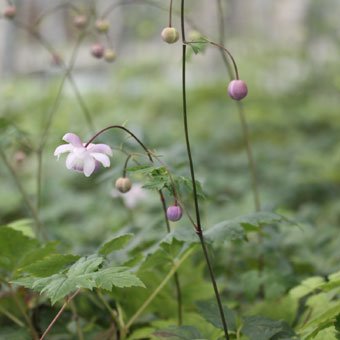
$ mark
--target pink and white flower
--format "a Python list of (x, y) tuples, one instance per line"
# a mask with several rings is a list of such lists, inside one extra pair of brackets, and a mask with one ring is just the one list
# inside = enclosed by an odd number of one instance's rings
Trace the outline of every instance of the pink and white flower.
[(68, 133), (63, 136), (63, 140), (70, 144), (65, 144), (58, 146), (54, 152), (54, 156), (57, 156), (59, 160), (59, 158), (62, 153), (69, 153), (66, 159), (66, 165), (67, 169), (72, 170), (79, 172), (83, 172), (86, 177), (89, 177), (101, 164), (105, 167), (110, 167), (110, 160), (109, 156), (112, 156), (112, 149), (108, 145), (104, 144), (96, 144), (90, 143), (86, 148), (85, 146), (86, 144), (81, 141), (80, 137), (72, 133)]

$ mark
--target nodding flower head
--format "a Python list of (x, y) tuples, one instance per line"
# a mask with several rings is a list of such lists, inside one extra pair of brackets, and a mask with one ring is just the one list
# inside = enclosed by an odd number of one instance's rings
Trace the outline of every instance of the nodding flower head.
[(233, 80), (229, 83), (228, 88), (228, 93), (231, 98), (238, 101), (242, 99), (247, 96), (248, 90), (247, 86), (245, 82), (241, 80)]
[(115, 183), (115, 186), (118, 191), (122, 193), (126, 193), (131, 190), (132, 185), (131, 180), (129, 178), (125, 177), (121, 177), (117, 179)]
[(182, 208), (178, 205), (172, 205), (174, 206), (169, 206), (167, 209), (167, 218), (171, 221), (177, 221), (181, 219), (182, 215)]
[(72, 133), (68, 133), (64, 135), (63, 140), (69, 144), (64, 144), (57, 147), (54, 154), (59, 160), (60, 155), (67, 152), (69, 153), (66, 159), (66, 165), (67, 169), (72, 170), (79, 172), (83, 172), (86, 177), (89, 177), (94, 171), (98, 169), (101, 163), (105, 167), (110, 167), (110, 161), (109, 156), (112, 156), (112, 150), (108, 145), (104, 144), (94, 144), (90, 143), (86, 148), (85, 145), (77, 135)]
[(170, 44), (172, 44), (178, 41), (179, 37), (179, 33), (178, 32), (175, 28), (171, 27), (167, 27), (163, 29), (161, 33), (161, 36), (164, 41)]
[(96, 43), (91, 46), (91, 54), (96, 58), (100, 59), (104, 56), (105, 48), (101, 43)]

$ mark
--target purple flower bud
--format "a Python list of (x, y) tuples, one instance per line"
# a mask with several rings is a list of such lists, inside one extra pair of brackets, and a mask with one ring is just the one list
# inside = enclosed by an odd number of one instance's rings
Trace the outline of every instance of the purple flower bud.
[(233, 80), (229, 83), (228, 88), (228, 93), (231, 98), (239, 101), (245, 97), (247, 96), (248, 90), (247, 86), (245, 82), (241, 80)]
[(105, 50), (104, 46), (102, 44), (98, 43), (91, 45), (91, 53), (94, 57), (99, 59), (103, 57)]
[(177, 221), (181, 219), (182, 215), (182, 208), (180, 206), (176, 205), (172, 206), (169, 206), (167, 210), (167, 218), (171, 221)]
[(3, 16), (9, 19), (13, 19), (15, 17), (16, 13), (16, 7), (14, 6), (7, 6), (3, 11)]

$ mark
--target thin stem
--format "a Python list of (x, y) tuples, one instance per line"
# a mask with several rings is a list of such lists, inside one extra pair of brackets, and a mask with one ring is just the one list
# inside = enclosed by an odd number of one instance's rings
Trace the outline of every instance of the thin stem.
[[(256, 211), (261, 211), (261, 204), (259, 192), (258, 185), (256, 170), (256, 164), (253, 155), (248, 126), (246, 119), (244, 110), (243, 106), (241, 102), (238, 101), (236, 102), (241, 123), (244, 141), (246, 148), (248, 163), (249, 170), (251, 174), (252, 185), (252, 189), (254, 198), (254, 203)], [(223, 47), (224, 41), (224, 36), (225, 32), (223, 16), (223, 9), (221, 4), (221, 0), (217, 0), (217, 11), (219, 19), (219, 43), (220, 47)], [(231, 81), (233, 79), (233, 75), (231, 70), (231, 66), (221, 48), (221, 55), (224, 63), (227, 69)]]
[(141, 141), (137, 136), (128, 129), (123, 126), (119, 125), (112, 125), (103, 129), (98, 132), (92, 137), (90, 139), (85, 145), (85, 148), (100, 135), (108, 130), (113, 129), (120, 129), (126, 132), (137, 141), (137, 142), (144, 150), (147, 154), (151, 162), (153, 162), (152, 156), (151, 153), (148, 149)]
[(21, 182), (14, 168), (10, 162), (8, 160), (5, 154), (1, 148), (0, 151), (0, 156), (11, 174), (23, 198), (26, 205), (31, 213), (32, 217), (33, 218), (35, 222), (37, 236), (41, 233), (44, 238), (47, 239), (47, 237), (42, 226), (42, 224), (39, 217), (37, 212)]
[(80, 287), (78, 290), (69, 297), (68, 297), (59, 311), (48, 326), (47, 328), (39, 340), (43, 340), (50, 331), (54, 325), (60, 317), (65, 309), (68, 305), (71, 300), (80, 292)]
[(72, 311), (73, 317), (74, 321), (75, 319), (76, 324), (78, 339), (80, 340), (84, 340), (84, 336), (82, 330), (79, 320), (79, 316), (77, 312), (76, 306), (73, 300), (71, 301), (70, 302), (70, 307)]
[(25, 324), (14, 315), (2, 307), (0, 305), (0, 313), (4, 314), (7, 318), (14, 322), (14, 323), (20, 327), (25, 327)]
[(256, 211), (260, 211), (261, 209), (261, 205), (258, 187), (256, 172), (256, 164), (254, 160), (251, 144), (249, 135), (249, 131), (247, 123), (243, 106), (241, 102), (237, 102), (238, 109), (241, 122), (244, 139), (244, 142), (246, 147), (247, 155), (252, 181), (252, 187), (254, 195), (254, 202)]
[(173, 0), (170, 0), (169, 11), (169, 25), (167, 26), (172, 27), (172, 14)]
[(159, 285), (152, 293), (148, 298), (142, 305), (134, 314), (126, 324), (124, 331), (125, 335), (131, 326), (138, 318), (154, 299), (159, 293), (182, 264), (189, 256), (192, 252), (194, 248), (193, 248), (189, 250), (188, 250), (186, 254), (181, 258), (177, 261), (174, 264), (171, 270), (170, 271)]
[(217, 286), (215, 278), (209, 258), (206, 247), (205, 243), (202, 229), (201, 225), (199, 208), (198, 204), (198, 200), (195, 177), (194, 168), (191, 152), (188, 127), (187, 111), (186, 92), (186, 46), (185, 33), (184, 10), (184, 4), (185, 0), (181, 0), (181, 20), (182, 42), (182, 83), (183, 105), (183, 112), (184, 128), (187, 151), (189, 162), (192, 183), (193, 187), (194, 199), (196, 215), (196, 220), (197, 224), (195, 228), (199, 238), (207, 265), (209, 270), (210, 277), (213, 287), (224, 331), (226, 340), (230, 340), (229, 339), (228, 329), (224, 313), (220, 296)]
[(24, 318), (32, 334), (33, 340), (38, 339), (38, 335), (33, 325), (31, 320), (28, 315), (26, 311), (19, 300), (11, 284), (8, 284), (8, 286), (14, 301), (16, 305), (20, 311)]
[(126, 159), (126, 160), (124, 164), (122, 176), (125, 177), (126, 177), (127, 167), (128, 163), (131, 158), (132, 155), (130, 153), (127, 158)]

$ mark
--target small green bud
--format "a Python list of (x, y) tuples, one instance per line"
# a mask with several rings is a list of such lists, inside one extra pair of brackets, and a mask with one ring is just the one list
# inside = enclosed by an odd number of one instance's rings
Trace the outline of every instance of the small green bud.
[(98, 19), (95, 24), (95, 26), (98, 32), (101, 33), (107, 33), (110, 27), (110, 24), (108, 20), (104, 19)]
[(105, 61), (110, 62), (111, 62), (115, 61), (116, 57), (116, 54), (114, 50), (110, 49), (106, 49), (104, 53), (104, 57)]

